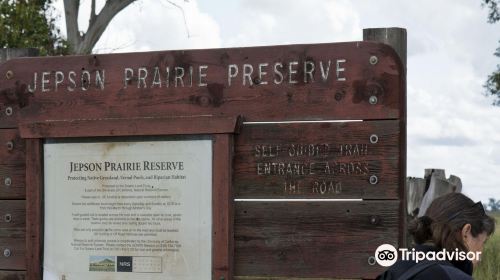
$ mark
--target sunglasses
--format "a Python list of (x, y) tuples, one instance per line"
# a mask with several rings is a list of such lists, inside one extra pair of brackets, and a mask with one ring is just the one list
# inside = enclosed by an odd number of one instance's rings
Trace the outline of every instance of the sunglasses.
[[(480, 201), (471, 206), (471, 208), (481, 209), (480, 210), (483, 216), (487, 215), (486, 214), (485, 210), (481, 201)], [(448, 218), (448, 222), (449, 221), (455, 218), (461, 214), (465, 209), (463, 209), (455, 213)]]

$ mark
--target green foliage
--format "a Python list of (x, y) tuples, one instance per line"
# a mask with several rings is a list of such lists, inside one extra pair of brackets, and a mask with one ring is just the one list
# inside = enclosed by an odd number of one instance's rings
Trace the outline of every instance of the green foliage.
[(54, 10), (51, 6), (53, 0), (0, 0), (0, 38), (0, 48), (35, 48), (39, 49), (41, 55), (55, 55), (68, 53), (68, 48), (66, 42), (60, 37), (60, 31), (55, 25), (55, 21)]
[(481, 261), (477, 268), (474, 269), (473, 278), (479, 280), (500, 280), (500, 251), (498, 250), (500, 247), (500, 214), (495, 214), (489, 214), (496, 218), (496, 232), (491, 236), (489, 238), (485, 245), (481, 255)]
[(497, 98), (493, 101), (493, 105), (500, 106), (500, 65), (497, 65), (497, 70), (493, 72), (489, 75), (488, 76), (487, 80), (484, 86), (487, 90), (486, 95), (491, 95), (496, 97)]
[(500, 211), (500, 200), (497, 201), (493, 198), (489, 198), (488, 206), (490, 211), (492, 212), (496, 212)]
[(499, 7), (500, 1), (496, 0), (482, 0), (482, 5), (488, 7), (489, 12), (488, 13), (488, 22), (490, 23), (494, 23), (500, 20), (500, 12)]
[[(490, 95), (495, 97), (493, 104), (494, 105), (500, 106), (500, 65), (497, 65), (497, 69), (489, 75), (486, 82), (484, 86), (486, 90), (486, 95)], [(488, 22), (493, 24), (500, 21), (500, 0), (482, 0), (482, 6), (488, 8)], [(493, 55), (500, 57), (500, 46)]]

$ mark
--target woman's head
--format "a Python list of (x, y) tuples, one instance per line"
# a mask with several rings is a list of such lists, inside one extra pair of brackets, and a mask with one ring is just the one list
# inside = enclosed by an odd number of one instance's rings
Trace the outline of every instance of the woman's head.
[(427, 241), (431, 241), (439, 248), (443, 248), (447, 250), (453, 250), (458, 249), (464, 251), (480, 252), (487, 237), (493, 233), (495, 229), (495, 222), (493, 218), (487, 216), (481, 203), (475, 203), (468, 197), (460, 193), (451, 193), (437, 198), (431, 203), (424, 216), (419, 218), (411, 222), (409, 226), (409, 231), (413, 236), (415, 243), (423, 243)]

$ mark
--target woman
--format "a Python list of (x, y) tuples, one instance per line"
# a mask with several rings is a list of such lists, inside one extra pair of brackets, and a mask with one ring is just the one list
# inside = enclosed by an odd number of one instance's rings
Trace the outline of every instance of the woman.
[[(416, 244), (415, 251), (420, 252), (440, 251), (444, 249), (449, 252), (469, 252), (480, 253), (486, 240), (495, 231), (495, 220), (486, 214), (481, 202), (475, 203), (468, 197), (460, 193), (450, 193), (434, 200), (427, 210), (425, 216), (420, 217), (411, 222), (408, 229)], [(404, 260), (400, 259), (384, 273), (376, 279), (399, 280), (411, 279), (416, 280), (423, 280), (472, 279), (473, 266), (478, 263), (479, 259), (469, 260), (452, 259), (427, 261), (422, 261), (417, 264), (415, 260)]]

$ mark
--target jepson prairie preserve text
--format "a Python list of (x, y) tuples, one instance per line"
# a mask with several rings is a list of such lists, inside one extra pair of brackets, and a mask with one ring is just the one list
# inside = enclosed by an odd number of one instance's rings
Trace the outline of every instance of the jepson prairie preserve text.
[(120, 75), (123, 89), (131, 88), (148, 89), (195, 87), (206, 87), (210, 83), (216, 83), (223, 84), (227, 87), (236, 86), (273, 85), (309, 83), (336, 81), (341, 82), (348, 81), (345, 73), (347, 66), (346, 59), (333, 59), (316, 61), (309, 60), (303, 61), (290, 61), (269, 63), (265, 62), (254, 64), (228, 64), (221, 74), (221, 67), (213, 66), (218, 71), (211, 77), (209, 65), (152, 67), (126, 67), (117, 72), (113, 70), (107, 72), (106, 69), (87, 70), (51, 71), (34, 72), (28, 86), (29, 92), (34, 93), (63, 92), (85, 92), (92, 89), (105, 90), (107, 83), (107, 75)]

